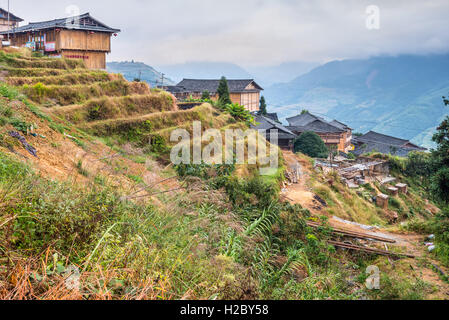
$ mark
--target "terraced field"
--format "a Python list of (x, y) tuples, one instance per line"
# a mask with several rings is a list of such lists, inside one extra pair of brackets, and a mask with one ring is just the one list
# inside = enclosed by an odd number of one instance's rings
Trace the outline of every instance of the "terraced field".
[(144, 82), (129, 82), (119, 74), (111, 74), (99, 70), (95, 71), (86, 69), (81, 60), (73, 60), (42, 58), (31, 57), (27, 51), (6, 53), (2, 51), (0, 55), (0, 72), (1, 80), (24, 94), (34, 103), (41, 106), (44, 112), (50, 116), (70, 123), (82, 130), (93, 135), (120, 138), (114, 140), (133, 140), (130, 142), (143, 142), (152, 137), (161, 138), (167, 145), (172, 130), (180, 127), (192, 131), (192, 121), (201, 121), (203, 130), (210, 128), (223, 128), (239, 124), (228, 114), (221, 113), (211, 106), (206, 104), (190, 110), (183, 111), (178, 109), (175, 98), (169, 93), (156, 89), (152, 89)]

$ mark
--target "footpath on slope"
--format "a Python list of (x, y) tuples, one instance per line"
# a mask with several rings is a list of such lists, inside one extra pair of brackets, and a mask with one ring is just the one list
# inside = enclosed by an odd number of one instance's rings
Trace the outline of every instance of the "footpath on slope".
[[(329, 216), (329, 226), (342, 229), (352, 232), (357, 232), (374, 235), (394, 240), (397, 242), (393, 244), (383, 245), (386, 250), (392, 247), (399, 247), (408, 253), (418, 257), (415, 259), (404, 259), (416, 277), (432, 285), (436, 288), (435, 292), (428, 297), (430, 299), (449, 299), (449, 284), (440, 278), (436, 270), (432, 270), (432, 265), (436, 265), (449, 276), (448, 270), (440, 265), (440, 263), (432, 258), (424, 245), (425, 236), (413, 233), (400, 234), (391, 232), (379, 227), (367, 226), (344, 220), (334, 216)], [(293, 204), (299, 204), (304, 208), (309, 210), (314, 216), (322, 216), (324, 212), (319, 201), (316, 199), (316, 195), (309, 189), (308, 184), (313, 169), (311, 164), (308, 160), (298, 156), (289, 151), (283, 151), (283, 155), (288, 169), (300, 166), (300, 179), (297, 184), (291, 184), (284, 189), (281, 196)], [(421, 262), (425, 259), (427, 263)]]

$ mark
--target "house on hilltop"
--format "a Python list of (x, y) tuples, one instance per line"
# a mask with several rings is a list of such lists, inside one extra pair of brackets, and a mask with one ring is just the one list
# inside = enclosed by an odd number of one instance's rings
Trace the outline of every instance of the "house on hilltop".
[(24, 20), (7, 11), (2, 8), (0, 8), (0, 32), (5, 31), (16, 28), (20, 25), (19, 24)]
[(427, 151), (427, 149), (412, 143), (408, 140), (398, 138), (382, 134), (372, 131), (371, 131), (366, 134), (359, 137), (353, 138), (353, 143), (355, 147), (354, 154), (361, 155), (365, 153), (374, 152), (378, 152), (384, 154), (388, 154), (400, 156), (407, 156), (410, 152), (415, 151)]
[[(256, 83), (253, 79), (243, 79), (239, 80), (227, 80), (230, 94), (230, 98), (233, 103), (237, 103), (244, 106), (248, 110), (251, 112), (255, 112), (259, 111), (259, 107), (261, 92), (264, 89)], [(219, 100), (217, 91), (220, 81), (219, 79), (210, 80), (200, 79), (184, 79), (175, 86), (169, 86), (164, 88), (174, 95), (180, 101), (185, 100), (191, 97), (195, 99), (200, 99), (203, 93), (208, 91), (213, 101)]]
[(346, 153), (350, 151), (352, 138), (352, 129), (348, 126), (336, 120), (329, 122), (323, 118), (312, 114), (308, 112), (306, 112), (291, 118), (286, 119), (289, 123), (288, 129), (298, 135), (308, 131), (313, 132), (320, 136), (327, 146), (334, 146), (338, 151)]
[(18, 27), (8, 31), (2, 31), (0, 34), (4, 35), (10, 33), (11, 45), (21, 47), (28, 47), (35, 51), (39, 51), (49, 56), (73, 59), (83, 59), (88, 69), (106, 69), (106, 54), (111, 52), (111, 36), (116, 35), (121, 30), (112, 28), (94, 18), (88, 13), (83, 15), (41, 22), (34, 22), (24, 26)]

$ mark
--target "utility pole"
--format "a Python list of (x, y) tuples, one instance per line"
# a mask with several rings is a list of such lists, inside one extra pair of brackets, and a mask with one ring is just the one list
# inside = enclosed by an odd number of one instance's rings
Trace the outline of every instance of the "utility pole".
[(8, 43), (10, 40), (10, 36), (9, 32), (10, 28), (10, 0), (8, 0)]
[(162, 75), (162, 82), (161, 87), (165, 86), (164, 85), (164, 78), (165, 74), (164, 73), (160, 74)]

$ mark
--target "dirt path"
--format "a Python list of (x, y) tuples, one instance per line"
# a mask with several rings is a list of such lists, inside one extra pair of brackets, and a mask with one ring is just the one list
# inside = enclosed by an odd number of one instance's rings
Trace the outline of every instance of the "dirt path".
[(311, 192), (307, 185), (310, 175), (311, 165), (305, 160), (298, 157), (290, 151), (284, 151), (283, 154), (288, 168), (294, 168), (299, 164), (301, 172), (301, 177), (298, 184), (290, 184), (287, 188), (283, 190), (282, 194), (286, 199), (295, 204), (299, 204), (303, 207), (309, 209), (313, 213), (318, 214), (320, 210), (320, 206), (319, 202), (315, 198), (315, 194)]
[[(352, 231), (375, 235), (395, 240), (396, 244), (381, 245), (373, 242), (373, 246), (377, 246), (382, 249), (390, 249), (395, 246), (400, 247), (403, 251), (416, 256), (416, 259), (404, 259), (402, 262), (410, 265), (410, 270), (417, 279), (421, 279), (435, 288), (434, 292), (428, 295), (426, 299), (449, 299), (449, 284), (441, 279), (436, 271), (431, 268), (432, 264), (437, 265), (449, 276), (449, 271), (432, 258), (424, 245), (424, 236), (411, 233), (404, 234), (400, 233), (395, 233), (379, 228), (371, 226), (367, 226), (344, 220), (337, 217), (329, 217), (329, 223), (331, 226)], [(298, 184), (292, 184), (288, 186), (283, 190), (282, 194), (290, 203), (298, 204), (307, 209), (313, 214), (318, 215), (324, 215), (319, 202), (316, 200), (315, 195), (308, 187), (308, 183), (313, 169), (310, 162), (297, 156), (291, 152), (283, 151), (284, 158), (288, 169), (295, 167), (299, 164), (301, 168), (301, 178)]]

